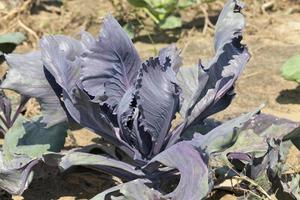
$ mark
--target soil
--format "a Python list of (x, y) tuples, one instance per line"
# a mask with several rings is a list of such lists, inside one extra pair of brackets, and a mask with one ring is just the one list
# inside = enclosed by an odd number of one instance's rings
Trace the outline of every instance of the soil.
[[(265, 107), (263, 112), (296, 121), (300, 121), (300, 84), (284, 80), (281, 76), (280, 68), (289, 57), (300, 53), (300, 2), (296, 0), (275, 1), (276, 3), (262, 12), (260, 1), (249, 1), (245, 13), (247, 17), (247, 27), (245, 31), (243, 43), (247, 44), (251, 53), (252, 57), (236, 86), (236, 97), (231, 105), (225, 110), (213, 116), (220, 120), (225, 120), (251, 110), (264, 103)], [(110, 12), (114, 15), (119, 14), (109, 0), (70, 0), (64, 2), (62, 6), (50, 5), (45, 6), (41, 4), (34, 7), (30, 11), (22, 11), (20, 20), (35, 33), (26, 30), (18, 25), (17, 16), (5, 21), (0, 26), (0, 33), (16, 30), (27, 32), (28, 41), (17, 47), (16, 52), (25, 52), (30, 51), (37, 46), (37, 41), (35, 34), (39, 37), (48, 34), (67, 34), (75, 37), (80, 30), (86, 29), (94, 35), (98, 33), (102, 17)], [(213, 56), (213, 31), (207, 31), (206, 35), (202, 33), (203, 18), (202, 14), (196, 17), (192, 14), (199, 13), (199, 8), (195, 8), (188, 12), (183, 13), (184, 19), (188, 25), (171, 33), (172, 37), (161, 33), (151, 34), (152, 42), (147, 35), (138, 37), (135, 41), (135, 45), (143, 59), (154, 55), (159, 49), (166, 46), (170, 43), (175, 43), (182, 51), (183, 62), (184, 66), (195, 65), (199, 59), (207, 60)], [(81, 174), (73, 175), (72, 172), (54, 178), (50, 177), (45, 180), (34, 180), (27, 191), (22, 196), (13, 199), (39, 200), (58, 199), (65, 200), (88, 199), (110, 186), (110, 177), (94, 173), (88, 173), (83, 170)], [(99, 142), (98, 136), (86, 130), (72, 132), (67, 140), (66, 149)], [(300, 152), (294, 148), (290, 153), (290, 161), (295, 166), (300, 166)], [(217, 16), (212, 13), (218, 13), (221, 8), (218, 2), (209, 5), (211, 21), (215, 20)], [(223, 199), (234, 199), (226, 195)], [(0, 14), (1, 12), (1, 3), (5, 4), (0, 1)]]

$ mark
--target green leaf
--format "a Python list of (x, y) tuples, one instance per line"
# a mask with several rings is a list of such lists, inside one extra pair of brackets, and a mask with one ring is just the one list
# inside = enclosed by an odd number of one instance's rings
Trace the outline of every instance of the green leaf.
[(2, 35), (0, 35), (0, 44), (6, 43), (10, 43), (18, 45), (19, 44), (23, 42), (26, 38), (24, 34), (19, 32), (15, 32), (17, 33), (10, 33)]
[(174, 16), (170, 16), (168, 17), (161, 23), (160, 24), (160, 28), (164, 30), (167, 29), (172, 29), (177, 28), (182, 26), (182, 23), (181, 18)]
[(146, 7), (147, 5), (147, 3), (145, 1), (141, 0), (128, 0), (128, 2), (132, 5), (136, 7)]
[(0, 35), (0, 63), (3, 62), (3, 58), (2, 53), (10, 53), (15, 49), (17, 45), (23, 42), (26, 38), (24, 34), (22, 33), (17, 32), (15, 33), (10, 33), (2, 35)]
[(178, 4), (178, 0), (144, 0), (148, 5), (149, 6), (158, 11), (158, 12), (163, 10), (166, 12), (170, 12), (174, 10), (174, 8), (175, 10)]
[(15, 123), (13, 127), (9, 129), (5, 136), (3, 148), (4, 155), (5, 153), (4, 159), (8, 161), (14, 158), (15, 155), (26, 155), (32, 158), (36, 158), (49, 151), (54, 152), (58, 152), (63, 148), (66, 136), (67, 136), (67, 123), (65, 122), (54, 125), (46, 129), (46, 124), (41, 123), (41, 117), (33, 121), (30, 121), (20, 116)]
[(285, 79), (298, 82), (299, 84), (300, 82), (300, 54), (294, 56), (285, 62), (282, 67), (282, 75)]
[[(156, 19), (160, 21), (164, 21), (167, 17), (168, 16), (175, 11), (178, 5), (178, 0), (128, 0), (128, 2), (132, 5), (136, 7), (143, 8), (144, 10), (152, 19)], [(155, 20), (155, 23), (157, 23)]]
[(179, 2), (178, 8), (180, 9), (184, 9), (189, 7), (197, 3), (197, 0), (185, 0), (187, 1)]

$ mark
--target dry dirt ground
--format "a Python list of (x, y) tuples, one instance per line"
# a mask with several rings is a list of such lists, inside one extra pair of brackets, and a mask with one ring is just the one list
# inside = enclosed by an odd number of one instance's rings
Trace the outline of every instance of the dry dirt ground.
[[(284, 80), (280, 75), (280, 68), (286, 59), (300, 52), (300, 2), (296, 0), (280, 0), (264, 13), (259, 9), (261, 4), (248, 0), (248, 8), (244, 11), (247, 18), (247, 26), (244, 36), (244, 43), (248, 45), (252, 57), (246, 69), (236, 85), (237, 96), (229, 108), (214, 117), (223, 120), (236, 116), (241, 113), (249, 111), (263, 103), (267, 104), (262, 112), (268, 113), (300, 122), (300, 85)], [(16, 16), (0, 25), (0, 33), (12, 30), (19, 30), (28, 34), (29, 40), (17, 48), (16, 52), (24, 52), (29, 51), (36, 47), (37, 38), (45, 34), (57, 34), (62, 33), (74, 36), (82, 29), (86, 29), (96, 35), (99, 29), (101, 19), (108, 12), (118, 14), (110, 2), (106, 0), (69, 0), (64, 3), (62, 7), (49, 6), (32, 9), (31, 14), (24, 12), (25, 17), (18, 20)], [(192, 11), (183, 14), (187, 21), (193, 20), (192, 27), (188, 26), (174, 33), (174, 37), (166, 37), (160, 33), (151, 35), (155, 45), (150, 41), (147, 36), (138, 38), (134, 43), (143, 58), (153, 56), (156, 51), (170, 43), (175, 43), (182, 51), (183, 62), (185, 66), (194, 65), (198, 62), (198, 59), (207, 60), (213, 55), (213, 34), (209, 31), (203, 35), (201, 25), (203, 18), (189, 15)], [(63, 200), (84, 199), (89, 199), (100, 191), (109, 187), (111, 182), (107, 176), (89, 173), (83, 171), (81, 175), (64, 174), (56, 178), (40, 179), (34, 181), (22, 197), (15, 197), (15, 199), (38, 200), (59, 199)], [(68, 138), (66, 148), (77, 146), (82, 146), (100, 141), (96, 135), (85, 130), (81, 130), (72, 133)], [(294, 150), (290, 153), (291, 161), (296, 166), (300, 166), (300, 151)], [(221, 6), (215, 5), (212, 9), (212, 13), (217, 13)], [(31, 29), (27, 30), (20, 26), (20, 21)], [(213, 14), (210, 19), (214, 20), (215, 16)], [(234, 199), (231, 195), (230, 199)]]

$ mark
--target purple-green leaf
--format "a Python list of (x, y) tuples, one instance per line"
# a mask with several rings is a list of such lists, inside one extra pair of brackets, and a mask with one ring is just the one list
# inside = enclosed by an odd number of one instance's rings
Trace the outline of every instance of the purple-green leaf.
[[(168, 200), (165, 198), (163, 198), (161, 193), (151, 188), (150, 188), (145, 185), (151, 183), (151, 181), (144, 179), (137, 179), (123, 184), (118, 185), (107, 190), (99, 194), (91, 199), (92, 200), (104, 200), (110, 197), (111, 195), (111, 199), (120, 200), (124, 200), (128, 199), (133, 200)], [(117, 193), (116, 192), (120, 193), (120, 196), (113, 196), (113, 193)]]
[(10, 89), (15, 91), (23, 95), (36, 98), (41, 105), (43, 117), (43, 122), (50, 126), (55, 124), (66, 120), (66, 115), (64, 111), (60, 105), (59, 99), (58, 99), (50, 85), (47, 81), (44, 73), (42, 60), (41, 59), (41, 52), (31, 52), (33, 53), (21, 54), (13, 54), (5, 55), (6, 61), (9, 67), (9, 70), (6, 77), (1, 85), (1, 88)]
[(204, 135), (200, 133), (196, 133), (194, 134), (194, 138), (190, 141), (194, 146), (200, 148), (204, 150), (205, 149), (207, 153), (212, 154), (210, 153), (221, 152), (227, 149), (234, 144), (241, 133), (240, 133), (239, 129), (243, 127), (245, 123), (249, 122), (250, 121), (255, 118), (255, 115), (260, 112), (261, 106), (253, 111), (246, 114), (244, 114), (238, 117), (231, 120), (227, 121), (213, 129), (209, 132)]

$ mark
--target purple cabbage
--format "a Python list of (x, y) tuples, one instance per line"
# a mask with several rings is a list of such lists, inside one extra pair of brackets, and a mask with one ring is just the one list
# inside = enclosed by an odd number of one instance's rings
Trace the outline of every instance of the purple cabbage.
[[(272, 170), (272, 177), (281, 176), (275, 169), (276, 162), (281, 158), (277, 147), (286, 141), (296, 141), (299, 136), (299, 124), (288, 121), (277, 121), (263, 115), (258, 115), (260, 108), (224, 123), (209, 122), (208, 117), (226, 108), (235, 96), (234, 87), (235, 82), (241, 74), (250, 57), (247, 47), (241, 43), (245, 20), (241, 11), (244, 5), (237, 0), (228, 0), (218, 19), (214, 41), (215, 55), (205, 67), (201, 62), (194, 68), (181, 67), (180, 51), (173, 45), (161, 49), (158, 55), (143, 62), (139, 56), (132, 42), (115, 19), (109, 15), (104, 20), (100, 35), (96, 39), (86, 32), (82, 32), (80, 40), (61, 35), (43, 37), (41, 41), (41, 50), (35, 53), (6, 55), (6, 60), (10, 68), (8, 74), (1, 87), (14, 90), (24, 95), (36, 98), (41, 104), (43, 115), (41, 121), (45, 127), (41, 127), (44, 137), (49, 141), (60, 132), (58, 124), (68, 122), (69, 126), (75, 123), (100, 135), (110, 146), (94, 145), (65, 152), (57, 152), (62, 148), (55, 148), (57, 144), (51, 144), (49, 149), (35, 148), (34, 154), (20, 146), (12, 147), (2, 150), (13, 149), (9, 163), (2, 155), (0, 168), (4, 175), (0, 182), (0, 186), (11, 193), (20, 194), (27, 188), (33, 164), (41, 162), (58, 167), (63, 171), (76, 166), (80, 166), (116, 176), (125, 182), (103, 192), (92, 199), (106, 199), (110, 197), (117, 199), (171, 199), (175, 200), (188, 199), (193, 200), (204, 199), (215, 186), (214, 175), (219, 174), (224, 175), (222, 169), (229, 166), (238, 168), (234, 161), (242, 163), (249, 177), (254, 179), (265, 169)], [(18, 153), (29, 159), (19, 168), (14, 167), (12, 160), (19, 160)], [(171, 124), (179, 111), (184, 121), (171, 129)], [(177, 181), (171, 192), (162, 186), (169, 180)], [(25, 145), (45, 144), (30, 137)], [(0, 103), (3, 112), (10, 113), (4, 98)], [(275, 131), (268, 128), (276, 125), (280, 127), (274, 137), (269, 135)], [(11, 137), (7, 137), (8, 141), (18, 141), (11, 130)], [(262, 121), (269, 121), (262, 128), (255, 127)], [(19, 184), (12, 188), (6, 186), (14, 181)], [(253, 136), (255, 144), (245, 138)], [(219, 165), (211, 165), (211, 160), (216, 160)], [(31, 76), (33, 85), (28, 80)], [(260, 162), (254, 162), (258, 157)], [(16, 172), (14, 177), (9, 175)], [(9, 176), (14, 180), (7, 180)], [(25, 131), (26, 136), (31, 135)], [(38, 132), (32, 135), (38, 136)], [(97, 154), (92, 152), (102, 152)]]

